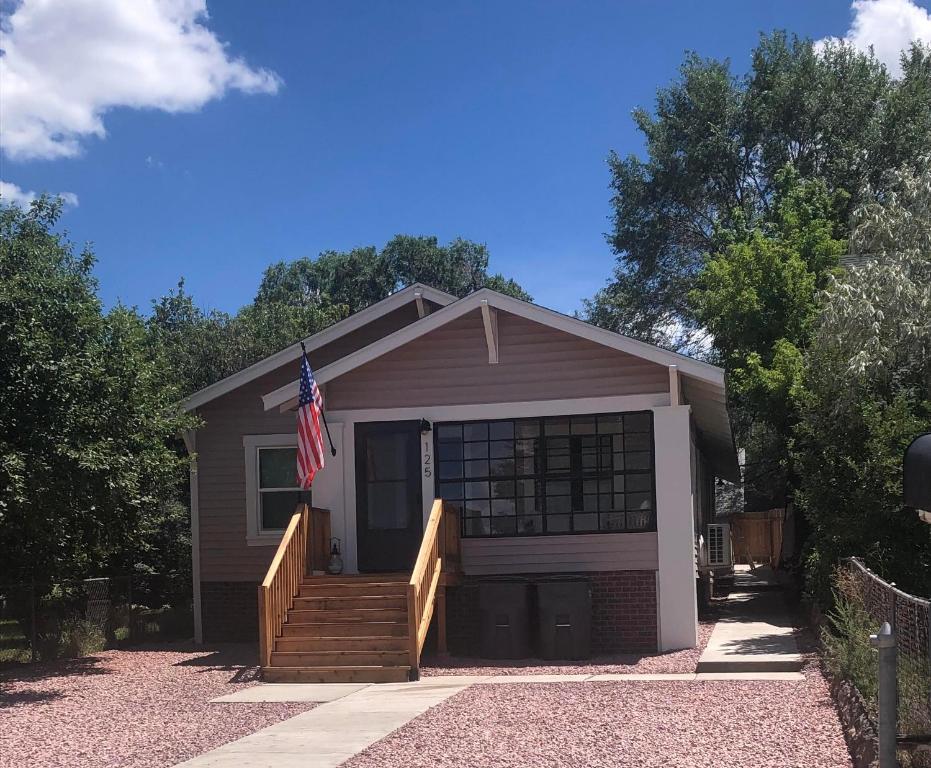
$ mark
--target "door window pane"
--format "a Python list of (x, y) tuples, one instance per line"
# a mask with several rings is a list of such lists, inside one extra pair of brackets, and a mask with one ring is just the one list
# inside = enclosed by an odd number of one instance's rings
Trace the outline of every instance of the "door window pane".
[(368, 499), (367, 522), (369, 531), (382, 530), (394, 530), (407, 528), (410, 522), (410, 515), (413, 501), (410, 497), (408, 480), (404, 479), (399, 481), (371, 483), (368, 489)]

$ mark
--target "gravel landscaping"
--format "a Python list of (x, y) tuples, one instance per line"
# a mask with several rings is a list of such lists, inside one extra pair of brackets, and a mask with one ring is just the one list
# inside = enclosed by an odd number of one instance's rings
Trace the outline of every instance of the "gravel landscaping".
[(804, 681), (794, 682), (619, 682), (474, 685), (425, 713), (347, 762), (345, 768), (531, 768), (609, 768), (747, 768), (851, 768), (851, 762), (826, 681), (817, 669), (808, 669)]
[(0, 670), (0, 767), (26, 766), (41, 768), (82, 766), (88, 768), (158, 768), (169, 766), (312, 708), (310, 703), (208, 704), (210, 699), (256, 684), (255, 646), (226, 646), (208, 649), (179, 645), (108, 651), (86, 658)]
[(713, 618), (699, 622), (699, 641), (696, 648), (666, 653), (649, 655), (631, 654), (604, 656), (577, 662), (551, 662), (537, 659), (507, 660), (493, 660), (453, 657), (443, 659), (436, 657), (425, 657), (421, 671), (421, 676), (458, 675), (490, 675), (551, 674), (607, 674), (630, 673), (644, 674), (665, 673), (691, 673), (695, 671), (698, 660), (710, 637), (715, 624)]

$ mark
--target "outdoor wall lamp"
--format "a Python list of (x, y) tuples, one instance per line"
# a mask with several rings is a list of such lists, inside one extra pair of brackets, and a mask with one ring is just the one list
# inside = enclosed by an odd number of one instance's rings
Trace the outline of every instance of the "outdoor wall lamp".
[(423, 417), (420, 422), (420, 430), (421, 434), (425, 435), (432, 431), (432, 426), (430, 422)]

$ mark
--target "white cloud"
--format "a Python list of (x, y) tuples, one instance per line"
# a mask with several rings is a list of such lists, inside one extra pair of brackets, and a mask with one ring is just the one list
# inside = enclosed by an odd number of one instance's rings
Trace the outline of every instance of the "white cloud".
[(243, 59), (231, 56), (227, 47), (204, 25), (208, 19), (205, 0), (25, 0), (2, 18), (4, 55), (0, 56), (0, 80), (3, 92), (2, 136), (0, 146), (8, 157), (18, 159), (72, 157), (80, 152), (83, 138), (106, 136), (103, 117), (112, 108), (157, 109), (172, 113), (194, 111), (231, 90), (253, 93), (276, 93), (283, 82), (273, 71), (249, 66)]
[[(25, 190), (13, 183), (0, 180), (0, 199), (3, 203), (15, 205), (26, 209), (32, 201), (38, 197), (37, 193)], [(66, 205), (77, 206), (79, 202), (78, 197), (75, 193), (69, 192), (61, 192), (56, 195), (62, 199)]]
[(837, 43), (842, 42), (864, 51), (872, 47), (877, 58), (886, 65), (893, 77), (901, 75), (900, 54), (914, 41), (918, 40), (931, 45), (931, 13), (911, 0), (853, 0), (851, 7), (854, 16), (851, 25), (843, 38), (830, 37), (817, 41), (816, 46), (823, 47), (827, 42)]

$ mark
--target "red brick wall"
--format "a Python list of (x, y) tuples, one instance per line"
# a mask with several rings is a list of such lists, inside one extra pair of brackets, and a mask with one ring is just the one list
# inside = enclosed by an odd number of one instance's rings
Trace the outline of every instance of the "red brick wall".
[(204, 642), (258, 642), (257, 589), (259, 583), (249, 582), (201, 582), (201, 594)]
[[(628, 652), (633, 653), (656, 653), (658, 642), (656, 589), (655, 571), (616, 571), (578, 574), (591, 580), (592, 586), (592, 651), (596, 654)], [(478, 654), (478, 619), (479, 615), (477, 579), (466, 577), (463, 585), (449, 590), (447, 601), (447, 628), (449, 649), (454, 655), (473, 656)], [(525, 576), (531, 580), (548, 574), (533, 574)]]
[(655, 571), (618, 571), (590, 573), (592, 584), (592, 641), (594, 651), (603, 653), (622, 652), (656, 652), (658, 643), (656, 587)]

